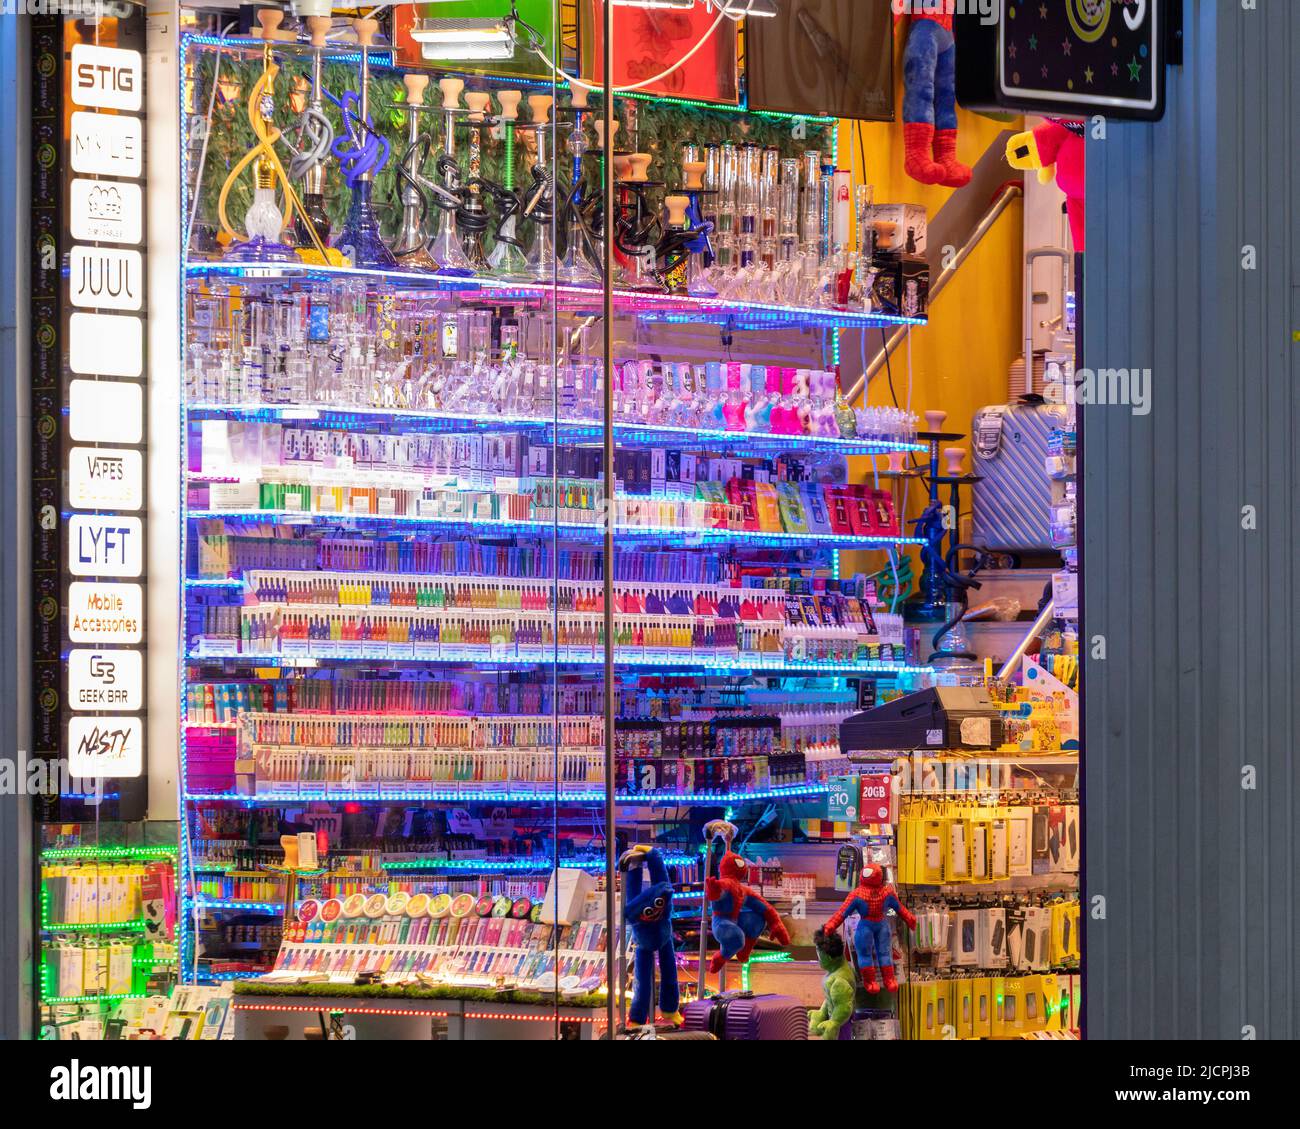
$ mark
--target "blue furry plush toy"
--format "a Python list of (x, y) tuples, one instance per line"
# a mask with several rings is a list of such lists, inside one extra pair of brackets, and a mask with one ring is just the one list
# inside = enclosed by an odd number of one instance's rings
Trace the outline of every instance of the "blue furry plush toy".
[[(637, 845), (625, 852), (619, 865), (627, 871), (624, 888), (624, 908), (625, 922), (635, 942), (634, 965), (634, 989), (628, 1015), (632, 1024), (639, 1026), (651, 1021), (651, 993), (656, 957), (659, 965), (659, 1009), (666, 1021), (678, 1027), (684, 1021), (679, 1009), (679, 992), (672, 925), (672, 901), (674, 889), (662, 857), (657, 850), (645, 845)], [(643, 888), (643, 866), (649, 870), (650, 885)]]

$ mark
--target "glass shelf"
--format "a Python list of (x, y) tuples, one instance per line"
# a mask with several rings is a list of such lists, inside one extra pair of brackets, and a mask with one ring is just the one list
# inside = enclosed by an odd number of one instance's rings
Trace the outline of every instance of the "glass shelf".
[[(532, 520), (484, 519), (477, 520), (430, 517), (258, 509), (187, 509), (187, 517), (193, 520), (222, 519), (297, 525), (339, 526), (351, 523), (372, 527), (433, 528), (488, 537), (560, 535), (566, 540), (603, 541), (604, 529), (597, 523)], [(614, 534), (619, 541), (634, 541), (693, 546), (706, 545), (739, 545), (760, 548), (826, 548), (850, 550), (866, 550), (925, 544), (922, 538), (887, 535), (878, 536), (846, 534), (796, 533), (705, 528), (634, 527), (619, 527)]]
[[(186, 654), (186, 662), (195, 665), (210, 663), (243, 663), (261, 667), (314, 668), (324, 663), (413, 663), (447, 665), (473, 665), (486, 669), (514, 669), (538, 666), (599, 667), (605, 663), (603, 655), (578, 658), (557, 656), (553, 653), (532, 657), (510, 657), (464, 654), (455, 656), (399, 655), (371, 656), (336, 654), (287, 655), (276, 652), (213, 654), (191, 651)], [(853, 661), (812, 661), (790, 660), (779, 657), (725, 661), (679, 657), (659, 658), (626, 658), (615, 656), (615, 666), (621, 669), (662, 669), (686, 673), (719, 674), (779, 673), (836, 675), (859, 674), (934, 674), (934, 667), (909, 665), (879, 660)]]
[[(397, 422), (433, 432), (476, 431), (526, 431), (542, 433), (548, 441), (563, 443), (596, 443), (604, 433), (600, 421), (575, 419), (555, 421), (550, 419), (392, 408), (337, 405), (230, 404), (199, 402), (188, 405), (189, 415), (252, 422), (269, 421), (319, 423), (340, 427)], [(705, 429), (654, 424), (615, 423), (614, 437), (621, 446), (702, 448), (759, 454), (802, 452), (845, 456), (880, 455), (896, 452), (927, 454), (929, 445), (902, 441), (836, 438), (801, 434), (778, 434)], [(190, 481), (198, 480), (191, 471)]]
[[(230, 792), (186, 793), (186, 802), (235, 803), (250, 807), (320, 802), (430, 802), (452, 803), (459, 802), (603, 804), (606, 798), (604, 791), (558, 791), (553, 790), (515, 791), (462, 786), (443, 790), (344, 791), (308, 790), (289, 790), (251, 794)], [(751, 791), (692, 793), (674, 793), (616, 794), (615, 802), (625, 805), (653, 805), (670, 804), (715, 806), (762, 800), (815, 798), (829, 793), (829, 784), (801, 784)]]
[[(598, 314), (603, 310), (604, 293), (601, 288), (539, 282), (519, 282), (422, 272), (335, 267), (289, 262), (227, 262), (190, 260), (184, 268), (189, 278), (223, 278), (245, 282), (290, 280), (323, 281), (352, 278), (367, 280), (417, 292), (423, 290), (496, 303), (539, 303), (568, 312)], [(927, 324), (925, 319), (830, 308), (790, 306), (746, 300), (616, 288), (612, 290), (615, 311), (634, 315), (643, 320), (678, 324), (705, 323), (740, 329), (807, 328), (884, 329)]]

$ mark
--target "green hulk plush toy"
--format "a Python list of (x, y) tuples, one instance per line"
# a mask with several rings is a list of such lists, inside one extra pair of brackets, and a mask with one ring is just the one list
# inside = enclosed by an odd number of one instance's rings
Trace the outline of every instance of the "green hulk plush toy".
[(825, 1001), (820, 1009), (809, 1012), (810, 1036), (826, 1041), (840, 1040), (842, 1026), (851, 1020), (856, 997), (857, 977), (850, 963), (845, 959), (843, 939), (837, 931), (827, 934), (820, 928), (814, 936), (818, 962), (826, 974), (823, 981)]

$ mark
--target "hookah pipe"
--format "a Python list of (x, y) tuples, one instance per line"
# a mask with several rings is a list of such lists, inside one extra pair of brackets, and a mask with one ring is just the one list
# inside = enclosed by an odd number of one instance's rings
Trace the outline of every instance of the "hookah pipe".
[(342, 99), (328, 95), (340, 109), (348, 136), (335, 139), (331, 152), (339, 159), (347, 185), (352, 192), (352, 202), (339, 243), (340, 250), (350, 251), (354, 267), (396, 268), (396, 260), (381, 238), (372, 200), (373, 177), (386, 164), (389, 154), (388, 141), (374, 131), (369, 115), (369, 50), (379, 23), (371, 17), (352, 20), (360, 51), (360, 92), (346, 91)]
[[(603, 265), (595, 237), (585, 218), (584, 177), (584, 158), (588, 150), (584, 128), (588, 107), (589, 90), (584, 86), (573, 85), (570, 92), (570, 108), (574, 116), (569, 139), (569, 148), (573, 158), (570, 189), (561, 208), (561, 214), (566, 217), (566, 254), (560, 277), (570, 283), (597, 283), (603, 278)], [(603, 121), (597, 121), (597, 125), (603, 130)]]
[(441, 193), (442, 188), (425, 179), (419, 172), (427, 160), (431, 148), (429, 135), (419, 131), (419, 111), (424, 109), (423, 99), (429, 80), (428, 75), (408, 74), (403, 79), (406, 90), (405, 102), (408, 119), (408, 144), (397, 166), (398, 185), (394, 190), (402, 209), (402, 221), (393, 251), (403, 266), (437, 271), (437, 264), (426, 248), (427, 238), (423, 229), (430, 210), (425, 192)]
[(535, 94), (528, 97), (532, 121), (526, 125), (517, 125), (516, 129), (531, 132), (535, 139), (535, 152), (530, 171), (533, 183), (521, 192), (520, 218), (532, 222), (536, 228), (532, 246), (527, 259), (529, 276), (543, 279), (554, 271), (554, 249), (550, 226), (555, 217), (554, 202), (554, 175), (547, 162), (545, 139), (550, 127), (550, 112), (555, 100), (552, 96)]
[(649, 277), (659, 281), (653, 256), (664, 234), (662, 224), (657, 214), (649, 207), (646, 195), (647, 189), (664, 186), (659, 182), (650, 182), (646, 175), (652, 156), (645, 153), (633, 153), (624, 156), (623, 161), (615, 157), (615, 167), (626, 169), (626, 175), (618, 180), (620, 195), (619, 213), (615, 223), (615, 244), (634, 273), (634, 281), (640, 282)]
[[(329, 244), (330, 223), (324, 203), (324, 161), (331, 151), (334, 139), (333, 129), (322, 108), (322, 61), (326, 38), (332, 22), (328, 16), (314, 16), (307, 19), (313, 51), (310, 100), (299, 115), (295, 128), (296, 146), (286, 135), (282, 139), (291, 156), (289, 174), (292, 179), (302, 181), (304, 209), (296, 214), (294, 229), (300, 246), (312, 241), (319, 246)], [(333, 258), (342, 259), (336, 251)]]
[[(594, 193), (589, 201), (581, 200), (578, 205), (578, 216), (597, 265), (598, 276), (603, 280), (604, 270), (604, 257), (601, 251), (604, 227), (603, 193)], [(599, 115), (591, 121), (597, 136), (596, 151), (600, 156), (602, 162), (611, 161), (611, 175), (620, 175), (616, 170), (621, 169), (626, 170), (626, 158), (620, 155), (610, 158), (613, 140), (621, 128), (621, 123), (617, 120), (612, 121), (612, 130), (608, 145), (605, 136), (605, 122)]]
[(498, 210), (498, 223), (494, 233), (496, 245), (489, 260), (490, 270), (505, 277), (523, 277), (527, 275), (527, 262), (523, 245), (515, 233), (522, 202), (513, 190), (513, 149), (522, 93), (517, 90), (502, 90), (496, 94), (502, 110), (498, 121), (505, 135), (506, 146), (505, 185), (499, 185), (485, 180), (483, 186), (493, 198)]
[(461, 112), (460, 97), (465, 85), (464, 80), (453, 77), (443, 77), (439, 82), (444, 120), (443, 149), (435, 163), (442, 184), (433, 199), (442, 212), (439, 229), (430, 252), (443, 272), (458, 275), (473, 275), (474, 268), (463, 249), (457, 227), (457, 215), (465, 205), (459, 162), (456, 157), (455, 118)]
[(469, 112), (469, 146), (467, 164), (467, 173), (461, 205), (456, 212), (459, 228), (466, 233), (468, 259), (476, 272), (486, 271), (489, 265), (483, 241), (483, 234), (489, 226), (489, 217), (481, 199), (485, 190), (497, 200), (497, 195), (482, 174), (481, 152), (482, 148), (482, 129), (488, 118), (491, 95), (485, 92), (470, 92), (465, 95), (465, 102)]
[[(233, 243), (239, 239), (228, 218), (226, 207), (231, 188), (248, 165), (257, 161), (258, 188), (273, 189), (277, 179), (286, 195), (286, 208), (281, 214), (280, 231), (288, 226), (293, 214), (305, 214), (305, 210), (274, 148), (275, 142), (281, 138), (281, 131), (272, 124), (274, 105), (274, 81), (279, 69), (274, 60), (271, 46), (275, 28), (283, 20), (283, 13), (272, 9), (263, 9), (257, 13), (263, 32), (263, 71), (252, 87), (247, 104), (248, 117), (256, 142), (234, 166), (224, 182), (218, 198), (218, 216), (221, 227)], [(307, 231), (321, 256), (327, 257), (326, 247), (313, 227)]]

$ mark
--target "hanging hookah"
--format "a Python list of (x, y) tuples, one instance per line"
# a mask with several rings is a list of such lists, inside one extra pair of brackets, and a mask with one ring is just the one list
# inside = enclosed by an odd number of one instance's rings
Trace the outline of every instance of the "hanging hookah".
[(557, 271), (558, 280), (573, 285), (601, 285), (603, 274), (597, 263), (599, 255), (595, 240), (584, 218), (585, 156), (589, 149), (584, 129), (588, 104), (588, 90), (585, 86), (572, 85), (570, 99), (574, 118), (568, 144), (573, 158), (571, 189), (560, 212), (565, 217), (566, 249)]
[(516, 130), (531, 134), (535, 141), (529, 173), (532, 181), (521, 192), (520, 218), (530, 223), (534, 229), (532, 242), (526, 258), (525, 278), (538, 281), (549, 281), (555, 277), (556, 262), (553, 229), (554, 217), (554, 174), (549, 166), (547, 140), (553, 129), (549, 116), (555, 99), (549, 95), (533, 94), (527, 98), (532, 120), (528, 123), (516, 123)]
[(291, 156), (288, 173), (291, 179), (302, 183), (303, 210), (295, 213), (294, 228), (301, 256), (311, 262), (318, 253), (305, 249), (308, 243), (323, 245), (327, 248), (326, 261), (332, 265), (342, 265), (342, 255), (337, 249), (328, 247), (331, 226), (324, 200), (324, 164), (334, 142), (334, 131), (323, 111), (322, 92), (322, 74), (323, 52), (332, 22), (329, 16), (313, 16), (306, 19), (312, 48), (311, 94), (309, 104), (304, 107), (295, 125), (292, 139), (286, 134), (282, 139)]
[(488, 186), (498, 208), (498, 222), (495, 234), (495, 246), (489, 258), (489, 269), (497, 276), (510, 279), (526, 279), (528, 267), (524, 247), (517, 234), (517, 223), (522, 203), (513, 189), (516, 129), (522, 92), (515, 90), (498, 91), (497, 97), (502, 109), (498, 122), (504, 138), (503, 183), (499, 186)]
[(442, 273), (465, 276), (474, 275), (474, 269), (463, 249), (457, 223), (457, 214), (464, 202), (460, 168), (457, 156), (455, 128), (456, 116), (461, 112), (460, 97), (465, 85), (464, 80), (452, 77), (439, 79), (444, 119), (443, 149), (437, 160), (437, 170), (442, 184), (435, 200), (441, 211), (439, 229), (429, 250)]
[(388, 141), (374, 131), (369, 112), (369, 50), (378, 27), (378, 20), (371, 18), (359, 18), (352, 21), (360, 52), (360, 93), (346, 91), (341, 100), (328, 95), (339, 107), (347, 135), (334, 140), (332, 152), (339, 160), (352, 196), (351, 206), (337, 245), (354, 267), (376, 269), (395, 268), (397, 264), (393, 254), (382, 240), (373, 201), (373, 178), (386, 162), (389, 154)]
[[(295, 215), (305, 214), (305, 210), (273, 145), (283, 136), (273, 122), (275, 108), (274, 83), (279, 70), (273, 56), (272, 45), (276, 28), (283, 18), (283, 12), (266, 8), (258, 13), (263, 42), (263, 71), (252, 87), (247, 104), (247, 114), (256, 142), (232, 168), (221, 188), (218, 199), (218, 215), (220, 226), (231, 242), (225, 256), (240, 261), (283, 261), (295, 258), (293, 249), (280, 241)], [(250, 164), (254, 166), (255, 179), (254, 200), (244, 217), (245, 239), (241, 240), (229, 220), (227, 206), (230, 191), (242, 173)], [(309, 228), (308, 234), (318, 253), (325, 259), (326, 247), (314, 228)], [(276, 202), (277, 181), (285, 195), (286, 203), (283, 212)]]
[(702, 201), (707, 196), (717, 196), (716, 191), (707, 189), (703, 183), (708, 162), (699, 159), (699, 148), (693, 145), (683, 147), (683, 193), (688, 199), (686, 222), (693, 234), (687, 245), (689, 256), (687, 289), (691, 295), (716, 296), (717, 291), (708, 281), (707, 268), (715, 260), (711, 237), (714, 224), (704, 218)]
[(424, 94), (429, 82), (428, 75), (408, 74), (403, 79), (406, 90), (407, 128), (407, 147), (397, 166), (398, 186), (397, 192), (402, 210), (401, 226), (392, 250), (403, 268), (436, 271), (439, 266), (427, 250), (428, 238), (425, 229), (429, 208), (427, 194), (441, 191), (440, 187), (425, 179), (420, 172), (428, 157), (431, 146), (429, 135), (420, 131), (419, 122), (420, 112), (424, 110)]
[(484, 237), (491, 222), (483, 197), (490, 184), (482, 175), (482, 132), (489, 119), (488, 112), (492, 96), (484, 91), (465, 93), (464, 100), (468, 110), (468, 126), (467, 173), (461, 207), (457, 213), (457, 224), (463, 235), (467, 257), (475, 273), (485, 273), (490, 267)]

